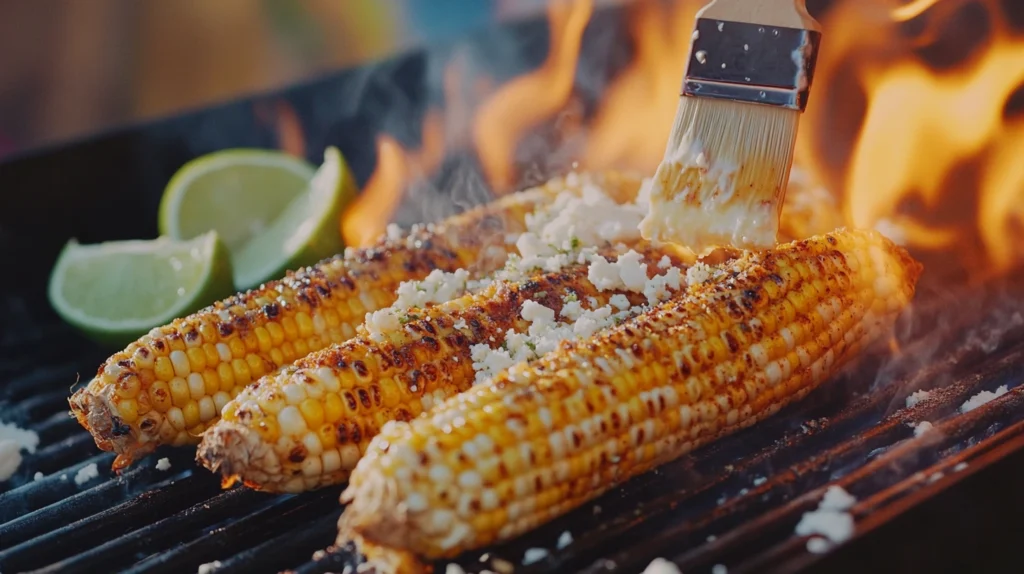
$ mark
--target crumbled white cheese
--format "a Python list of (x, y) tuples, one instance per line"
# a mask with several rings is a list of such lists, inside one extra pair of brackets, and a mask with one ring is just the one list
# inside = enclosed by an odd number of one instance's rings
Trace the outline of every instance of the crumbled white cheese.
[(824, 542), (807, 543), (809, 552), (821, 553), (825, 551), (834, 543), (840, 543), (852, 537), (855, 527), (853, 516), (847, 512), (856, 502), (855, 498), (838, 485), (832, 485), (826, 491), (816, 510), (804, 513), (794, 532), (800, 536), (820, 535), (825, 538), (812, 538), (811, 540), (819, 539)]
[(766, 477), (757, 477), (753, 480), (753, 484), (755, 487), (761, 485), (768, 481)]
[(445, 574), (465, 574), (465, 570), (457, 564), (453, 563), (446, 564)]
[(39, 443), (39, 435), (33, 431), (22, 429), (13, 424), (8, 424), (0, 421), (0, 481), (6, 481), (16, 472), (22, 461), (21, 451), (25, 450), (29, 453), (34, 453)]
[(908, 408), (913, 408), (918, 404), (928, 399), (931, 393), (925, 390), (919, 390), (906, 397), (905, 403)]
[(931, 422), (927, 421), (922, 421), (913, 426), (914, 430), (914, 436), (919, 437), (926, 433), (930, 431), (934, 428)]
[[(615, 312), (611, 306), (607, 305), (593, 309), (586, 309), (577, 300), (566, 304), (559, 315), (562, 321), (555, 321), (554, 310), (528, 299), (522, 306), (521, 316), (531, 323), (526, 333), (518, 333), (512, 330), (506, 331), (504, 341), (498, 349), (485, 344), (473, 345), (470, 350), (477, 383), (488, 380), (498, 373), (515, 365), (533, 360), (555, 350), (562, 341), (585, 339), (597, 332), (642, 311), (641, 307), (633, 307), (627, 310)], [(564, 319), (569, 319), (574, 323), (566, 323)]]
[(37, 471), (34, 475), (34, 480), (36, 481), (41, 480), (46, 476), (41, 472)]
[(722, 564), (716, 564), (712, 567), (711, 572), (713, 574), (727, 574), (728, 570), (726, 566)]
[(502, 574), (511, 574), (514, 570), (514, 565), (510, 562), (506, 560), (500, 558), (496, 558), (491, 562), (491, 566), (497, 571)]
[(1008, 389), (1008, 385), (1002, 385), (993, 392), (989, 391), (982, 391), (968, 399), (960, 408), (961, 413), (966, 413), (979, 407), (1007, 393)]
[(559, 537), (557, 543), (557, 549), (561, 550), (572, 544), (573, 540), (572, 534), (568, 531), (564, 531)]
[(530, 548), (525, 551), (522, 563), (524, 566), (532, 564), (545, 559), (549, 554), (547, 550), (542, 548)]
[(628, 299), (625, 295), (621, 294), (617, 294), (612, 296), (609, 300), (610, 305), (615, 307), (620, 310), (624, 310), (629, 309), (631, 305)]
[(404, 234), (401, 227), (398, 225), (393, 223), (389, 223), (386, 227), (386, 238), (393, 240), (398, 240), (403, 238)]
[(80, 486), (99, 476), (98, 468), (96, 463), (92, 463), (85, 466), (78, 470), (74, 478), (75, 483)]
[(823, 509), (843, 511), (852, 508), (856, 502), (856, 498), (847, 492), (845, 489), (838, 485), (832, 485), (827, 488), (823, 497), (819, 504), (819, 508)]
[(197, 574), (210, 574), (220, 568), (222, 564), (220, 561), (212, 561), (214, 562), (206, 563), (202, 564), (198, 567)]
[(959, 472), (964, 470), (968, 467), (968, 463), (966, 462), (961, 462), (959, 463), (953, 467), (953, 471), (955, 472)]
[(22, 461), (19, 444), (12, 440), (0, 440), (0, 481), (6, 481), (16, 472)]
[(657, 265), (658, 269), (667, 269), (672, 267), (672, 262), (669, 256), (665, 254), (659, 261)]
[(807, 551), (816, 554), (824, 554), (831, 548), (831, 544), (826, 539), (816, 536), (807, 540), (806, 545)]
[(713, 276), (713, 268), (702, 262), (697, 262), (687, 270), (686, 279), (687, 284), (693, 285), (709, 281)]
[(159, 459), (155, 467), (159, 471), (166, 471), (171, 468), (171, 464), (169, 458), (165, 457)]
[(390, 307), (367, 313), (365, 317), (365, 326), (372, 340), (380, 342), (385, 340), (385, 333), (396, 331), (402, 324), (403, 311), (414, 308), (422, 308), (432, 304), (439, 304), (449, 301), (466, 293), (470, 273), (463, 268), (452, 272), (445, 272), (436, 268), (427, 277), (420, 281), (407, 281), (400, 284), (396, 291), (397, 299)]
[(365, 317), (365, 326), (372, 340), (380, 342), (385, 340), (384, 334), (398, 330), (401, 325), (399, 312), (391, 308), (385, 308), (373, 312), (367, 313)]
[(680, 569), (673, 563), (660, 557), (654, 559), (643, 572), (642, 574), (681, 574)]
[(463, 318), (459, 318), (453, 325), (454, 328), (458, 330), (462, 330), (468, 328), (468, 326), (466, 322)]

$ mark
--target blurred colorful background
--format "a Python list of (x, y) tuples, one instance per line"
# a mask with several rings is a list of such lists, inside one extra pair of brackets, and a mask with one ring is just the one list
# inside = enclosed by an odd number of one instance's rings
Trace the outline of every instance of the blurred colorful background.
[(462, 34), (491, 22), (534, 15), (543, 10), (547, 0), (31, 0), (0, 3), (0, 155), (85, 135), (121, 124), (157, 117), (305, 80), (332, 70)]

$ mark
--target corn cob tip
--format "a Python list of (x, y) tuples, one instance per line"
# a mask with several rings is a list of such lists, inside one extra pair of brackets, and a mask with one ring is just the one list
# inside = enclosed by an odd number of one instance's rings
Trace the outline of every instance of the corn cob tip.
[(87, 388), (80, 388), (69, 399), (71, 413), (82, 426), (90, 430), (99, 449), (117, 453), (112, 469), (118, 471), (124, 469), (135, 461), (147, 455), (155, 449), (155, 443), (146, 441), (138, 435), (135, 428), (124, 422), (117, 412), (110, 395), (114, 391), (111, 387), (109, 392), (93, 392)]
[(223, 478), (222, 484), (226, 489), (240, 480), (247, 486), (253, 487), (259, 483), (255, 481), (270, 472), (277, 472), (280, 467), (275, 454), (255, 432), (239, 424), (222, 421), (204, 432), (202, 441), (197, 450), (196, 461), (213, 472), (221, 474)]

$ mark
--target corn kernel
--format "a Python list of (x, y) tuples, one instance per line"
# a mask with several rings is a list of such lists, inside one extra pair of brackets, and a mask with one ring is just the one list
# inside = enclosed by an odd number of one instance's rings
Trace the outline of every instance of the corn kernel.
[(211, 421), (218, 415), (219, 411), (216, 407), (214, 400), (211, 396), (204, 396), (198, 401), (199, 411), (199, 418), (202, 423), (206, 423)]
[(294, 319), (289, 316), (284, 316), (281, 321), (281, 326), (284, 332), (286, 340), (293, 341), (298, 338), (298, 328)]
[(268, 373), (267, 372), (264, 361), (259, 355), (254, 354), (250, 354), (245, 357), (245, 360), (248, 366), (253, 379), (258, 379)]
[(188, 384), (183, 378), (175, 377), (170, 381), (169, 386), (172, 401), (175, 406), (180, 408), (185, 406), (191, 399), (191, 395)]
[(208, 344), (210, 343), (214, 343), (219, 340), (219, 337), (217, 329), (212, 323), (203, 321), (199, 326), (199, 331), (202, 336), (204, 343)]
[(212, 369), (203, 370), (202, 378), (203, 377), (206, 395), (212, 395), (216, 393), (220, 390), (220, 378), (216, 371)]
[(235, 381), (234, 372), (230, 364), (225, 362), (218, 365), (217, 370), (218, 377), (220, 380), (220, 387), (222, 391), (231, 392), (235, 386)]
[(298, 336), (302, 338), (309, 338), (314, 332), (313, 324), (309, 315), (305, 311), (300, 311), (295, 316), (295, 321), (298, 331)]
[(164, 356), (156, 357), (154, 371), (158, 380), (169, 381), (175, 377), (175, 371), (170, 359)]
[(117, 402), (117, 411), (123, 423), (128, 424), (133, 424), (137, 422), (139, 414), (138, 409), (138, 401), (131, 399), (123, 399)]
[(183, 431), (186, 427), (185, 420), (182, 409), (178, 407), (173, 407), (167, 411), (167, 419), (176, 431)]
[(198, 347), (188, 348), (186, 352), (189, 363), (191, 372), (195, 373), (199, 373), (205, 370), (207, 365), (206, 355), (202, 348)]
[(185, 423), (185, 428), (193, 427), (201, 422), (199, 406), (198, 401), (191, 401), (180, 409), (181, 410)]
[(275, 322), (268, 322), (265, 327), (271, 339), (271, 343), (273, 347), (278, 347), (285, 341), (285, 334), (280, 324)]
[(191, 373), (186, 380), (188, 384), (190, 396), (192, 400), (197, 400), (206, 395), (206, 385), (201, 375), (197, 373)]
[(243, 386), (247, 385), (253, 380), (248, 365), (244, 360), (238, 359), (234, 359), (231, 363), (231, 369), (234, 375), (235, 386)]
[(137, 397), (142, 387), (139, 377), (133, 374), (130, 374), (122, 378), (116, 383), (115, 392), (118, 397), (124, 399), (131, 399)]
[(233, 358), (240, 359), (244, 357), (246, 353), (246, 346), (240, 337), (233, 337), (227, 344)]
[(309, 428), (318, 428), (323, 424), (325, 416), (324, 408), (319, 401), (309, 398), (300, 403), (299, 408)]
[(168, 384), (163, 381), (155, 381), (150, 387), (147, 393), (150, 405), (156, 410), (164, 414), (173, 404), (173, 399)]
[(341, 418), (343, 411), (343, 407), (341, 399), (336, 393), (327, 393), (324, 399), (324, 420), (328, 423), (335, 423)]
[(257, 341), (258, 348), (261, 353), (268, 353), (272, 348), (272, 339), (267, 329), (263, 327), (258, 327), (254, 330)]

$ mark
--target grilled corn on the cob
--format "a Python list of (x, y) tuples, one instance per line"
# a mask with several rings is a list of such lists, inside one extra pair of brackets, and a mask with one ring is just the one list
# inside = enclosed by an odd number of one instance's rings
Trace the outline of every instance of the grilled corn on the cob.
[(503, 265), (508, 251), (507, 234), (524, 231), (525, 217), (565, 188), (564, 180), (554, 180), (546, 186), (515, 194), (433, 225), (415, 229), (405, 238), (383, 238), (373, 247), (353, 250), (226, 300), (153, 331), (106, 360), (90, 383), (70, 397), (71, 413), (92, 433), (99, 448), (119, 453), (114, 468), (122, 468), (162, 444), (198, 443), (200, 433), (217, 420), (221, 410), (243, 387), (308, 354), (351, 338), (367, 312), (392, 304), (397, 286), (403, 281), (423, 278), (434, 269), (451, 270), (464, 268), (486, 274)]
[(862, 347), (883, 335), (912, 297), (921, 267), (907, 253), (875, 232), (839, 231), (722, 264), (702, 283), (691, 284), (682, 295), (585, 342), (567, 345), (535, 362), (509, 369), (491, 381), (450, 399), (412, 422), (386, 424), (354, 471), (341, 500), (349, 504), (339, 524), (339, 543), (351, 536), (427, 558), (449, 557), (473, 548), (514, 537), (572, 509), (628, 479), (732, 431), (754, 424), (808, 393), (833, 374)]
[[(592, 307), (603, 307), (615, 295), (627, 297), (631, 306), (645, 303), (644, 294), (598, 289), (587, 279), (589, 265), (577, 264), (555, 272), (541, 274), (520, 282), (495, 282), (477, 294), (466, 295), (430, 308), (406, 310), (401, 328), (389, 332), (379, 343), (364, 332), (347, 342), (314, 353), (246, 388), (224, 408), (221, 420), (208, 429), (199, 448), (197, 459), (209, 469), (221, 472), (229, 481), (238, 476), (249, 486), (270, 491), (296, 492), (343, 482), (382, 425), (391, 420), (408, 421), (446, 399), (469, 388), (475, 380), (471, 347), (489, 342), (496, 347), (510, 331), (524, 333), (531, 326), (521, 309), (530, 300), (561, 314), (566, 301), (587, 301)], [(658, 270), (656, 264), (669, 252), (652, 246), (638, 247), (653, 276)]]

